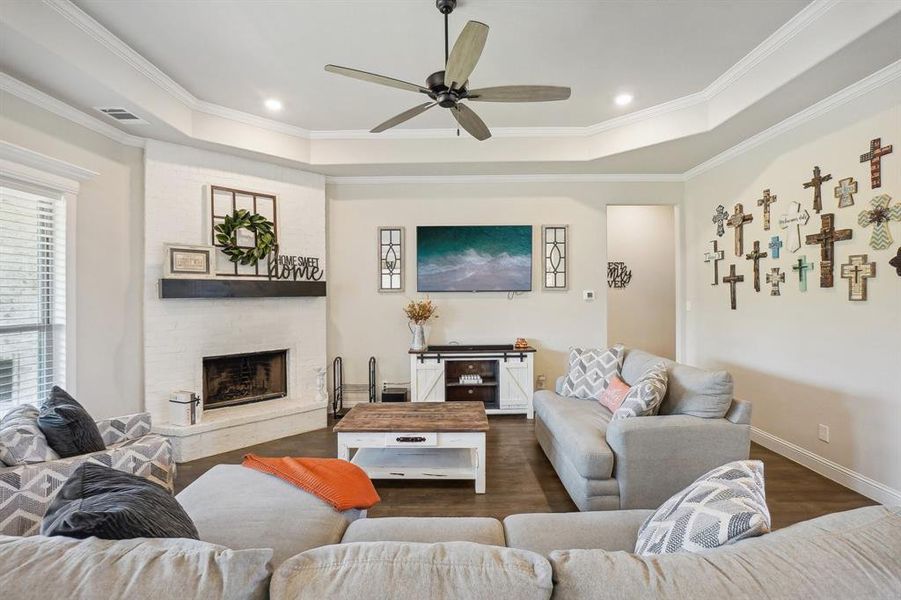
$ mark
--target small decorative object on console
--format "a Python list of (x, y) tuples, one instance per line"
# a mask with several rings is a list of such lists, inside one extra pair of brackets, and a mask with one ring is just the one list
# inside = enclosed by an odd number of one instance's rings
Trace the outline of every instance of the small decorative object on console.
[(170, 397), (170, 423), (179, 426), (185, 426), (194, 425), (200, 423), (201, 416), (200, 399), (196, 393), (188, 391), (178, 391), (172, 393)]
[(517, 349), (525, 349), (529, 348), (529, 342), (524, 338), (517, 338), (514, 344), (514, 348)]
[(210, 278), (215, 277), (213, 262), (213, 258), (215, 250), (214, 246), (205, 246), (166, 244), (165, 249), (166, 254), (164, 262), (164, 277), (169, 278), (178, 277), (201, 278)]
[(433, 318), (438, 318), (437, 311), (437, 306), (428, 298), (423, 300), (411, 301), (405, 306), (404, 311), (408, 319), (408, 326), (413, 336), (411, 350), (418, 351), (424, 350), (427, 348), (425, 339), (424, 324)]

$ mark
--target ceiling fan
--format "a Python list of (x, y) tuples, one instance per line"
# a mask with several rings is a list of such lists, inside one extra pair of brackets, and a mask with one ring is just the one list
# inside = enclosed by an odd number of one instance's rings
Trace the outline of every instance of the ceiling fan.
[(427, 95), (431, 100), (404, 111), (373, 128), (371, 133), (380, 133), (408, 120), (436, 106), (450, 109), (453, 116), (460, 126), (476, 139), (482, 141), (491, 137), (491, 132), (479, 116), (462, 101), (478, 102), (539, 102), (565, 100), (570, 97), (571, 91), (569, 87), (537, 85), (515, 85), (468, 89), (468, 80), (479, 59), (487, 39), (489, 26), (477, 21), (468, 21), (450, 52), (448, 52), (448, 16), (456, 6), (457, 0), (436, 0), (436, 7), (445, 17), (445, 69), (429, 75), (424, 86), (360, 70), (329, 64), (324, 67), (326, 71), (369, 82)]

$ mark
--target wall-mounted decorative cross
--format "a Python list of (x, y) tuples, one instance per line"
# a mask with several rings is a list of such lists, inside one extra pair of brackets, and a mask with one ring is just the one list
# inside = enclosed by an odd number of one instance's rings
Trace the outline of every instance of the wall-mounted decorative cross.
[(876, 276), (876, 262), (867, 262), (867, 254), (862, 255), (853, 255), (849, 256), (849, 262), (841, 265), (841, 277), (849, 280), (849, 301), (863, 301), (867, 300), (867, 279)]
[(760, 260), (767, 257), (767, 252), (760, 252), (760, 241), (753, 241), (753, 251), (750, 253), (745, 255), (745, 259), (753, 261), (753, 278), (754, 288), (756, 292), (760, 292)]
[(871, 209), (860, 212), (858, 222), (861, 227), (873, 226), (869, 243), (871, 247), (877, 250), (889, 249), (893, 241), (889, 225), (889, 221), (901, 221), (901, 204), (890, 205), (893, 199), (887, 194), (881, 194), (871, 200)]
[(834, 197), (838, 199), (838, 208), (843, 208), (851, 206), (854, 204), (853, 194), (857, 193), (858, 189), (858, 183), (851, 177), (838, 180), (838, 184), (834, 189)]
[(718, 205), (712, 218), (712, 222), (716, 225), (716, 233), (718, 237), (722, 237), (725, 232), (724, 222), (727, 221), (729, 216), (723, 205)]
[(724, 251), (718, 249), (718, 244), (717, 240), (713, 240), (710, 242), (712, 245), (712, 250), (706, 251), (704, 263), (713, 263), (713, 283), (710, 285), (718, 285), (719, 281), (718, 268), (718, 262), (724, 259)]
[(743, 205), (740, 203), (736, 203), (732, 216), (728, 219), (727, 224), (735, 229), (734, 250), (736, 256), (742, 256), (743, 252), (743, 229), (744, 225), (754, 220), (752, 215), (743, 213)]
[(898, 276), (901, 277), (901, 247), (897, 250), (896, 256), (889, 260), (889, 264), (895, 268)]
[(770, 205), (778, 200), (776, 195), (771, 195), (769, 189), (765, 189), (763, 192), (763, 197), (757, 200), (757, 205), (763, 207), (763, 226), (764, 230), (770, 230), (770, 222), (771, 210)]
[(780, 267), (775, 267), (770, 269), (766, 276), (766, 281), (771, 285), (770, 292), (770, 296), (780, 296), (780, 283), (785, 283), (785, 273), (781, 272)]
[(797, 272), (799, 277), (799, 289), (802, 293), (807, 291), (807, 272), (814, 269), (815, 263), (808, 263), (804, 254), (797, 259), (796, 264), (792, 266), (792, 270)]
[(807, 224), (809, 220), (809, 212), (805, 209), (802, 210), (800, 203), (792, 201), (788, 212), (780, 217), (780, 228), (788, 230), (787, 235), (787, 247), (792, 252), (797, 252), (801, 247), (800, 227)]
[(814, 192), (813, 207), (814, 211), (818, 214), (822, 211), (822, 198), (821, 187), (823, 183), (832, 179), (832, 175), (828, 174), (824, 176), (821, 176), (821, 170), (819, 166), (815, 166), (813, 169), (813, 178), (809, 181), (802, 184), (804, 189), (813, 188)]
[(730, 264), (730, 272), (729, 276), (723, 277), (722, 282), (730, 285), (731, 310), (736, 310), (737, 306), (736, 295), (736, 284), (744, 281), (744, 277), (741, 275), (736, 275), (736, 268), (735, 264)]
[(860, 163), (870, 162), (871, 181), (871, 187), (874, 189), (881, 187), (881, 157), (888, 154), (892, 153), (892, 145), (881, 147), (881, 138), (876, 138), (870, 141), (870, 152), (860, 155)]
[(768, 246), (772, 258), (776, 259), (780, 258), (780, 251), (783, 244), (779, 237), (780, 236), (772, 236)]
[(852, 239), (853, 233), (851, 229), (835, 230), (834, 225), (834, 213), (821, 215), (821, 229), (819, 233), (806, 236), (806, 245), (820, 245), (821, 258), (820, 269), (820, 287), (826, 288), (833, 287), (834, 255), (834, 242)]

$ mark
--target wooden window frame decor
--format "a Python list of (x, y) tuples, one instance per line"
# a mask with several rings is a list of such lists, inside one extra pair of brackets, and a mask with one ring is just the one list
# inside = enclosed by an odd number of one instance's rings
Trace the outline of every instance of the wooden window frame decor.
[[(404, 282), (406, 273), (405, 242), (405, 228), (398, 226), (380, 226), (377, 231), (378, 264), (378, 291), (386, 293), (402, 293), (405, 287)], [(393, 263), (389, 260), (392, 254), (395, 256)], [(396, 277), (397, 285), (393, 284)], [(385, 241), (385, 234), (389, 236)], [(388, 281), (386, 286), (386, 276)]]
[(570, 236), (568, 225), (542, 225), (543, 288), (549, 291), (567, 291), (569, 287), (568, 251)]
[[(215, 226), (221, 223), (226, 215), (216, 212), (216, 196), (217, 192), (226, 194), (231, 196), (231, 215), (238, 208), (237, 203), (238, 196), (248, 196), (252, 198), (252, 207), (239, 207), (248, 209), (253, 213), (258, 213), (259, 200), (263, 199), (270, 200), (272, 204), (272, 213), (271, 220), (273, 224), (273, 233), (277, 244), (278, 236), (278, 207), (276, 195), (214, 185), (210, 185), (209, 199), (210, 203), (210, 238), (212, 245), (218, 249), (222, 247), (221, 243), (217, 242), (216, 237)], [(253, 272), (239, 272), (240, 267), (238, 263), (230, 263), (229, 272), (218, 272), (215, 258), (211, 267), (216, 276), (241, 277), (266, 277), (266, 261), (262, 260), (252, 266)], [(256, 235), (254, 234), (254, 246), (239, 246), (243, 248), (253, 248), (256, 244)], [(261, 273), (261, 263), (263, 271)], [(248, 269), (252, 267), (242, 267)]]
[[(165, 250), (164, 269), (163, 278), (186, 278), (199, 279), (216, 277), (215, 268), (215, 258), (216, 248), (212, 246), (165, 244)], [(188, 254), (201, 257), (202, 263), (202, 268), (178, 267), (178, 254)]]

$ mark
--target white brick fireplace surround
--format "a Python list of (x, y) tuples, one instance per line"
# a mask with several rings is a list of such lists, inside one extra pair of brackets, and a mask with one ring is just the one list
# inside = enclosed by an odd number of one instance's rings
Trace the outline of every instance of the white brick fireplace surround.
[[(214, 185), (277, 195), (279, 240), (281, 253), (319, 257), (325, 269), (325, 197), (323, 176), (260, 162), (154, 141), (148, 142), (145, 152), (145, 226), (144, 355), (145, 409), (152, 413), (155, 430), (171, 438), (178, 463), (326, 426), (326, 403), (317, 401), (316, 369), (326, 367), (326, 302), (324, 298), (159, 299), (159, 280), (162, 275), (165, 243), (210, 245), (209, 186)], [(287, 398), (208, 410), (199, 425), (183, 427), (168, 424), (170, 393), (181, 390), (202, 393), (202, 357), (273, 350), (288, 349)]]

